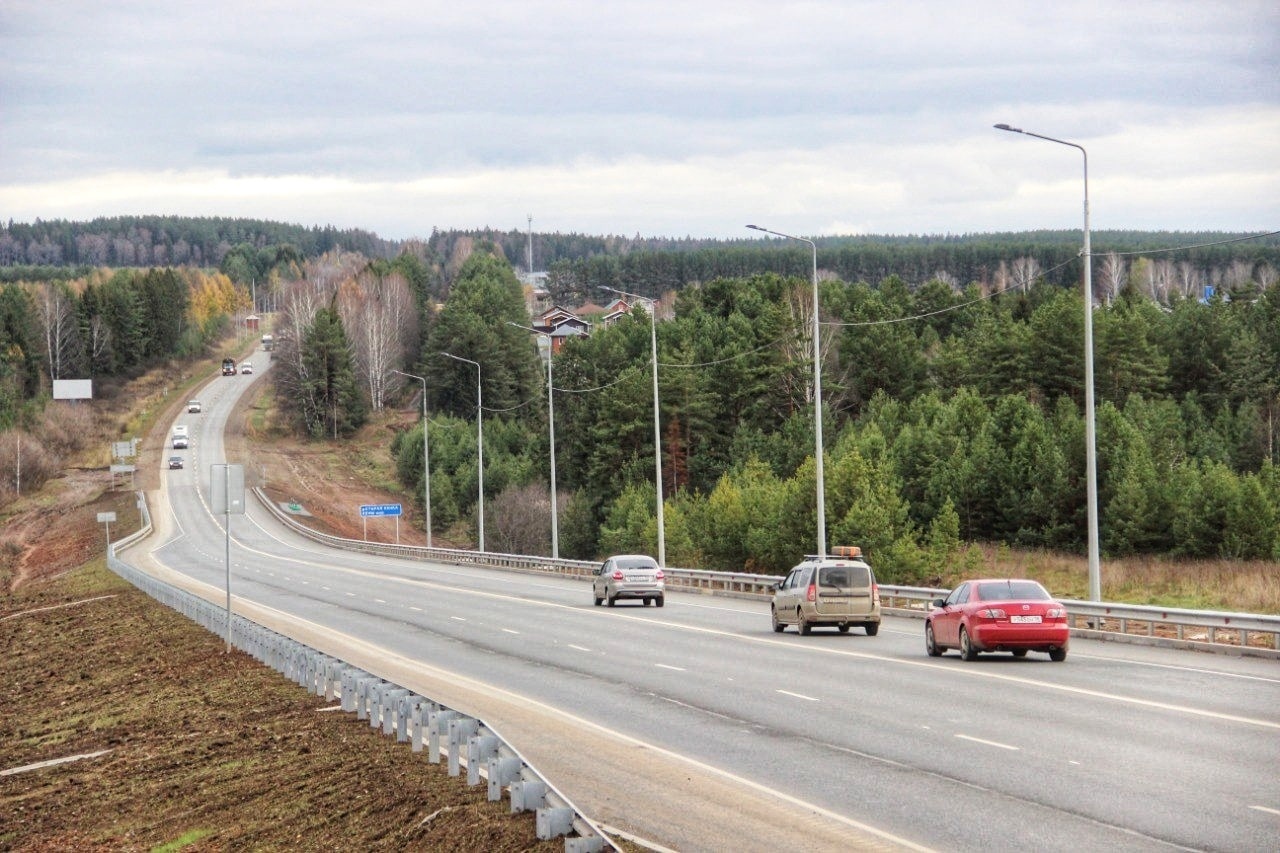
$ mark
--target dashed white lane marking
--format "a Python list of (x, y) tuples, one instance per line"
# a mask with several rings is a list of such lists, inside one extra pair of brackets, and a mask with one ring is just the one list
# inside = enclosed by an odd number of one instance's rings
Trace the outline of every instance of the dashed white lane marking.
[(374, 598), (375, 603), (384, 604), (388, 603), (384, 600), (379, 598)]
[(455, 621), (458, 621), (463, 622), (467, 621), (464, 617), (452, 616), (450, 618)]
[(956, 733), (955, 737), (977, 743), (1007, 750), (1014, 751), (1020, 751), (1020, 747), (975, 737), (959, 733)]
[(515, 635), (519, 635), (520, 633), (519, 631), (507, 628), (502, 629), (503, 632)]
[(656, 667), (675, 671), (682, 672), (686, 671), (685, 668), (659, 663), (655, 664)]
[(422, 608), (415, 606), (409, 605), (409, 609), (416, 612), (423, 612)]
[(577, 645), (569, 644), (568, 647), (579, 651), (586, 652), (590, 652), (591, 649)]
[(817, 698), (781, 689), (777, 689), (776, 692), (780, 694), (807, 701), (812, 701), (814, 702), (819, 701)]
[(1258, 805), (1251, 805), (1249, 808), (1270, 814), (1276, 815), (1280, 816), (1280, 809), (1269, 808), (1269, 807)]
[[(1280, 721), (1258, 719), (1206, 710), (1199, 708), (1146, 699), (1001, 673), (985, 667), (957, 667), (931, 661), (904, 659), (889, 655), (814, 646), (813, 653), (825, 653), (853, 659), (872, 660), (892, 665), (935, 670), (959, 677), (981, 678), (1006, 683), (1014, 683), (1074, 695), (1156, 709), (1182, 714), (1280, 730)], [(454, 592), (478, 597), (508, 600), (565, 610), (582, 611), (582, 607), (552, 602), (534, 602), (516, 595), (453, 587), (444, 583), (396, 578), (396, 580), (418, 587), (448, 589)], [(649, 617), (636, 616), (656, 625), (702, 635), (730, 637), (742, 642), (777, 645), (785, 641), (748, 635), (733, 631), (700, 627)], [(383, 573), (357, 568), (345, 568), (346, 573), (356, 576), (387, 578)], [(269, 555), (281, 560), (302, 561), (295, 558)], [(616, 614), (607, 614), (608, 618), (616, 618)], [(267, 553), (248, 549), (257, 553)]]
[(352, 592), (347, 592), (344, 594), (348, 597), (356, 597), (356, 594)]

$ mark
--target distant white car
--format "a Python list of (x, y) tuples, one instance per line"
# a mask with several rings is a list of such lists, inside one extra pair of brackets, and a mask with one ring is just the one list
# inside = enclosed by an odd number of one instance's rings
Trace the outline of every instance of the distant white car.
[(250, 361), (246, 361), (241, 364), (240, 370), (241, 374), (253, 374), (253, 367)]
[(612, 608), (618, 599), (640, 599), (645, 606), (652, 604), (663, 608), (665, 597), (665, 573), (651, 556), (637, 555), (614, 555), (593, 570), (593, 599), (596, 606), (606, 603)]
[(200, 413), (202, 410), (202, 406), (199, 400), (189, 400), (187, 409), (188, 413)]

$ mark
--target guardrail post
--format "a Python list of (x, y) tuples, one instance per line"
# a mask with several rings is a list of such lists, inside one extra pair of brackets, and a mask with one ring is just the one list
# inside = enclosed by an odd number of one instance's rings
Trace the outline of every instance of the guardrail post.
[(480, 784), (480, 766), (487, 763), (489, 759), (497, 755), (499, 739), (493, 734), (481, 735), (477, 734), (469, 738), (467, 744), (467, 783), (473, 786)]
[(325, 699), (332, 702), (341, 692), (342, 685), (345, 681), (345, 675), (349, 667), (340, 661), (331, 658), (326, 666), (324, 692)]
[(381, 680), (366, 674), (357, 680), (356, 693), (356, 711), (358, 720), (367, 720), (369, 716), (369, 697), (371, 692)]
[(472, 718), (456, 717), (448, 721), (448, 741), (449, 745), (448, 766), (448, 772), (450, 776), (460, 776), (460, 763), (462, 747), (466, 740), (476, 733), (478, 728), (478, 721)]
[(574, 809), (566, 807), (549, 807), (536, 810), (536, 835), (539, 840), (548, 840), (566, 835), (573, 830)]
[(522, 778), (511, 783), (510, 789), (511, 795), (511, 813), (518, 813), (544, 808), (546, 801), (547, 783), (539, 779), (530, 779)]
[(439, 763), (441, 747), (440, 742), (441, 736), (448, 731), (448, 722), (458, 715), (456, 711), (441, 708), (430, 713), (428, 719), (429, 763)]
[(382, 692), (380, 696), (381, 721), (383, 734), (390, 735), (396, 730), (398, 713), (401, 699), (408, 695), (409, 691), (389, 684)]
[(413, 695), (409, 697), (411, 702), (410, 729), (411, 748), (412, 752), (421, 752), (424, 747), (425, 737), (427, 726), (431, 712), (437, 709), (435, 703), (421, 696)]
[(495, 802), (500, 800), (503, 787), (509, 785), (518, 777), (523, 764), (522, 760), (517, 757), (506, 757), (494, 756), (489, 759), (487, 767), (488, 784), (487, 797), (488, 801)]

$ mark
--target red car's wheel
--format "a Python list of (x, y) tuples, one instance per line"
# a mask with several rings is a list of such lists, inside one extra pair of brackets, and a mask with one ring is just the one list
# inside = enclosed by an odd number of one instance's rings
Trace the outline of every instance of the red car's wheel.
[(925, 642), (927, 654), (932, 657), (937, 657), (943, 655), (944, 649), (937, 645), (932, 624), (927, 622), (925, 632)]
[(979, 653), (978, 649), (974, 646), (965, 628), (961, 627), (959, 635), (959, 642), (961, 657), (967, 661), (972, 661), (977, 659)]

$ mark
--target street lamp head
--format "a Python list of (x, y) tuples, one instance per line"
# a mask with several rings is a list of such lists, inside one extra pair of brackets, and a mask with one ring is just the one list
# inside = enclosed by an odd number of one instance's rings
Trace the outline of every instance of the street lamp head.
[(762, 231), (767, 230), (757, 225), (751, 224), (747, 224), (745, 227), (749, 229), (758, 230)]
[(1012, 127), (1005, 123), (994, 124), (994, 128), (1006, 131), (1019, 133), (1023, 133), (1022, 129)]

